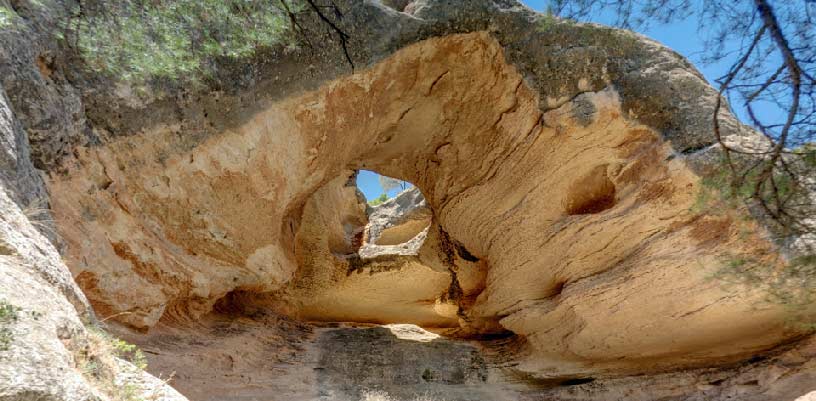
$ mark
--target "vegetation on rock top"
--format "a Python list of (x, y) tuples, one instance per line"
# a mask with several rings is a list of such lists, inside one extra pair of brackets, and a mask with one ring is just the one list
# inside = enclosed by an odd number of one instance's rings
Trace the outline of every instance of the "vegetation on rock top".
[(142, 83), (154, 78), (184, 79), (194, 81), (208, 74), (208, 62), (218, 57), (239, 58), (252, 56), (258, 49), (276, 46), (294, 46), (296, 42), (291, 34), (290, 17), (303, 8), (298, 0), (282, 0), (276, 4), (255, 0), (188, 0), (170, 1), (120, 0), (115, 2), (99, 1), (82, 1), (71, 10), (70, 16), (64, 23), (60, 37), (75, 46), (90, 68), (95, 71), (117, 77), (126, 82)]
[(133, 382), (117, 383), (117, 376), (121, 374), (120, 369), (114, 358), (121, 358), (133, 364), (137, 369), (142, 370), (147, 369), (147, 360), (142, 351), (134, 345), (113, 336), (95, 326), (87, 326), (87, 337), (82, 346), (74, 351), (77, 368), (101, 390), (115, 401), (143, 401), (139, 394), (139, 389)]
[(12, 10), (4, 6), (0, 6), (0, 29), (8, 28), (12, 26), (17, 16)]

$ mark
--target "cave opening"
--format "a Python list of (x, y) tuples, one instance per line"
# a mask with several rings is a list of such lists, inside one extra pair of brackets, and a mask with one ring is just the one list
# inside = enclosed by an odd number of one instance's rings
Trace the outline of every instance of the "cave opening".
[[(101, 318), (123, 325), (118, 334), (146, 350), (152, 374), (178, 373), (174, 384), (194, 401), (259, 398), (274, 393), (282, 399), (316, 399), (314, 382), (347, 394), (379, 377), (383, 365), (398, 383), (466, 383), (482, 380), (480, 354), (471, 343), (450, 338), (495, 338), (507, 363), (532, 375), (579, 380), (565, 384), (579, 386), (606, 372), (639, 372), (648, 360), (649, 369), (678, 366), (690, 352), (714, 350), (711, 359), (728, 357), (734, 351), (705, 335), (707, 311), (686, 310), (697, 304), (658, 303), (653, 300), (699, 284), (698, 261), (714, 262), (716, 246), (702, 248), (686, 228), (703, 220), (689, 218), (697, 180), (657, 132), (626, 118), (619, 94), (611, 87), (579, 95), (591, 108), (547, 98), (545, 108), (517, 71), (503, 62), (501, 46), (486, 32), (429, 40), (354, 76), (276, 104), (193, 146), (179, 133), (163, 126), (95, 148), (77, 150), (77, 163), (48, 183), (58, 227), (67, 244), (66, 262)], [(467, 372), (428, 366), (426, 348), (402, 347), (397, 360), (384, 358), (398, 337), (385, 325), (408, 325), (442, 336), (420, 344), (453, 348), (438, 362), (477, 367)], [(374, 207), (359, 192), (357, 177), (373, 172), (417, 184)], [(373, 236), (370, 223), (378, 210), (386, 211), (403, 197), (411, 201), (412, 217), (383, 214), (385, 221)], [(719, 336), (743, 347), (763, 345), (740, 335), (754, 323), (742, 319)], [(683, 336), (663, 335), (676, 326), (662, 317), (683, 312), (690, 316)], [(611, 295), (625, 297), (616, 315), (599, 314)], [(634, 322), (653, 322), (655, 335), (644, 343)], [(525, 366), (516, 354), (535, 361)]]
[[(451, 329), (460, 327), (460, 302), (464, 296), (457, 274), (456, 260), (463, 260), (471, 271), (462, 275), (471, 280), (465, 285), (472, 297), (483, 286), (472, 282), (484, 280), (485, 267), (464, 250), (468, 259), (462, 259), (456, 251), (464, 247), (455, 243), (434, 218), (432, 210), (419, 187), (408, 181), (394, 178), (368, 170), (347, 170), (337, 178), (316, 191), (304, 209), (302, 224), (320, 226), (324, 238), (297, 237), (296, 255), (299, 267), (293, 284), (298, 302), (298, 317), (311, 321), (371, 323), (376, 324), (413, 324), (423, 328)], [(327, 245), (331, 259), (314, 258), (315, 249)], [(340, 213), (317, 213), (313, 220), (312, 213), (339, 206)]]
[[(335, 254), (341, 266), (347, 261), (346, 274), (329, 286), (315, 292), (300, 307), (300, 318), (315, 325), (321, 350), (317, 380), (328, 388), (340, 388), (353, 399), (363, 401), (460, 399), (487, 385), (491, 364), (483, 355), (482, 347), (492, 347), (491, 339), (477, 338), (469, 327), (463, 308), (469, 306), (483, 289), (487, 266), (444, 231), (419, 187), (408, 181), (381, 175), (374, 170), (352, 170), (348, 180), (342, 173), (339, 181), (346, 181), (345, 189), (354, 181), (358, 201), (365, 210), (365, 225), (346, 231), (363, 234), (348, 237), (357, 251), (350, 255)], [(300, 271), (309, 271), (308, 265), (301, 265)], [(315, 198), (321, 198), (322, 189), (316, 192)], [(505, 337), (501, 341), (506, 345), (510, 339)]]
[[(358, 170), (356, 174), (356, 185), (366, 198), (366, 209), (367, 223), (363, 230), (363, 238), (358, 253), (361, 258), (371, 258), (379, 256), (417, 254), (427, 235), (427, 231), (431, 224), (432, 213), (421, 191), (412, 183), (366, 170)], [(379, 192), (379, 196), (373, 195)]]
[(421, 190), (410, 182), (383, 191), (382, 185), (375, 189), (393, 195), (383, 202), (372, 205), (363, 193), (362, 173), (379, 184), (379, 173), (348, 169), (318, 188), (306, 201), (295, 227), (294, 252), (298, 269), (287, 289), (276, 292), (259, 292), (250, 287), (233, 290), (216, 300), (208, 313), (199, 316), (195, 322), (168, 318), (169, 313), (147, 332), (135, 332), (111, 322), (113, 333), (139, 345), (149, 355), (148, 371), (160, 377), (173, 377), (173, 385), (191, 400), (210, 401), (261, 396), (274, 392), (296, 400), (314, 390), (303, 386), (304, 381), (318, 382), (322, 388), (335, 389), (350, 401), (381, 400), (415, 400), (424, 395), (449, 400), (451, 392), (468, 393), (486, 384), (491, 367), (480, 349), (495, 339), (475, 335), (479, 330), (470, 327), (462, 308), (472, 304), (483, 288), (488, 266), (441, 228)]

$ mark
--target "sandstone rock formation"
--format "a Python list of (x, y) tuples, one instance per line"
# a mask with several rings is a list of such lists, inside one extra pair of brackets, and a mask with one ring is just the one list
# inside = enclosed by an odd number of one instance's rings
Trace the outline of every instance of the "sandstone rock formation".
[[(9, 107), (4, 93), (0, 87), (0, 137), (2, 145), (3, 167), (0, 177), (0, 285), (0, 400), (26, 401), (31, 400), (109, 400), (116, 386), (126, 386), (133, 395), (146, 397), (158, 401), (187, 401), (184, 397), (167, 384), (121, 360), (107, 350), (94, 347), (93, 338), (86, 328), (95, 322), (86, 298), (74, 281), (55, 247), (38, 229), (47, 232), (52, 230), (47, 211), (41, 208), (37, 202), (43, 195), (42, 182), (30, 163), (28, 141)], [(86, 374), (89, 363), (98, 363), (94, 369), (101, 377), (96, 379)], [(99, 358), (105, 359), (110, 365), (103, 365)]]
[(379, 205), (372, 208), (368, 214), (368, 223), (365, 231), (363, 248), (367, 246), (390, 246), (403, 244), (408, 242), (427, 229), (431, 222), (431, 214), (423, 195), (415, 186), (398, 194), (393, 198)]
[[(16, 33), (0, 33), (2, 55), (29, 48), (0, 66), (11, 107), (0, 107), (4, 196), (0, 263), (9, 273), (0, 282), (8, 301), (46, 315), (21, 341), (13, 342), (9, 365), (57, 379), (48, 393), (57, 399), (89, 399), (94, 386), (71, 369), (70, 338), (85, 336), (79, 316), (115, 321), (121, 335), (150, 349), (162, 372), (169, 373), (178, 359), (177, 386), (199, 397), (225, 390), (202, 391), (195, 382), (218, 389), (218, 382), (182, 372), (203, 360), (215, 360), (213, 371), (239, 370), (247, 374), (270, 367), (256, 360), (220, 365), (247, 337), (272, 350), (287, 349), (286, 330), (260, 328), (253, 314), (287, 316), (263, 321), (273, 326), (290, 320), (374, 323), (413, 323), (455, 337), (484, 340), (485, 363), (501, 371), (495, 380), (518, 383), (533, 397), (576, 400), (589, 399), (791, 399), (809, 392), (811, 340), (799, 342), (806, 330), (789, 322), (801, 312), (762, 302), (763, 293), (742, 285), (725, 286), (713, 278), (729, 255), (769, 256), (778, 252), (760, 225), (739, 212), (697, 210), (700, 179), (717, 166), (717, 147), (710, 128), (716, 92), (685, 59), (649, 39), (607, 27), (550, 20), (506, 0), (445, 1), (417, 0), (399, 12), (368, 1), (339, 1), (357, 70), (350, 72), (341, 53), (279, 53), (275, 60), (246, 60), (246, 68), (223, 67), (224, 83), (204, 89), (148, 88), (149, 96), (57, 63), (49, 74), (37, 65), (39, 47)], [(368, 212), (352, 181), (357, 169), (368, 169), (414, 183), (416, 188)], [(38, 198), (49, 205), (63, 258), (20, 212)], [(719, 121), (729, 143), (756, 142), (757, 135), (724, 112)], [(10, 391), (0, 383), (0, 399), (18, 399), (39, 381), (16, 376)], [(198, 331), (212, 333), (213, 353), (161, 336), (194, 337)], [(40, 365), (23, 346), (43, 347), (58, 360)], [(248, 337), (221, 336), (217, 324), (231, 321)], [(30, 15), (32, 31), (49, 25), (51, 15)], [(67, 103), (72, 118), (48, 119)], [(23, 99), (27, 87), (38, 95)]]

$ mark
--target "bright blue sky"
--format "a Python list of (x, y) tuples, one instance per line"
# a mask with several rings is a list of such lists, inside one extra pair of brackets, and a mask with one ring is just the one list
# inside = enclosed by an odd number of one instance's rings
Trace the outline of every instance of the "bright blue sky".
[[(679, 21), (666, 25), (654, 24), (639, 32), (669, 47), (691, 60), (706, 78), (711, 82), (725, 74), (730, 66), (729, 61), (711, 65), (702, 65), (699, 55), (704, 51), (704, 41), (707, 36), (707, 32), (698, 32), (698, 20), (693, 16), (683, 21)], [(378, 197), (383, 191), (379, 184), (377, 174), (369, 171), (361, 171), (358, 177), (358, 186), (369, 200)], [(549, 0), (521, 0), (527, 5), (537, 11), (544, 12)], [(611, 12), (600, 16), (594, 22), (611, 25), (615, 22), (615, 17)], [(399, 191), (391, 191), (388, 196), (393, 196)], [(760, 110), (760, 112), (767, 112), (767, 110)], [(741, 114), (737, 109), (737, 115)]]
[[(725, 62), (712, 65), (702, 65), (699, 55), (704, 52), (704, 40), (708, 37), (708, 32), (699, 32), (698, 22), (695, 15), (682, 21), (676, 21), (666, 25), (654, 23), (642, 30), (636, 31), (665, 45), (691, 60), (711, 84), (717, 78), (725, 74), (730, 66), (730, 62)], [(537, 11), (544, 12), (549, 0), (520, 0), (525, 4)], [(593, 20), (593, 22), (610, 25), (614, 24), (616, 19), (614, 13), (608, 12)]]
[[(374, 172), (366, 170), (360, 170), (357, 179), (357, 186), (364, 194), (367, 200), (371, 200), (377, 198), (383, 193), (383, 190), (379, 183), (379, 175)], [(400, 189), (396, 189), (388, 192), (388, 196), (393, 197), (402, 190)]]
[[(718, 87), (715, 80), (726, 74), (735, 60), (731, 58), (727, 58), (718, 63), (710, 64), (703, 64), (700, 57), (705, 51), (705, 41), (718, 27), (712, 26), (701, 31), (697, 17), (693, 12), (691, 17), (678, 21), (674, 21), (669, 24), (652, 23), (644, 29), (638, 29), (637, 32), (661, 43), (674, 50), (691, 61), (695, 66), (714, 87)], [(757, 102), (755, 106), (755, 111), (760, 118), (772, 120), (784, 117), (784, 113), (774, 106)], [(519, 0), (538, 12), (545, 12), (549, 0)], [(616, 20), (616, 16), (613, 12), (609, 11), (592, 20), (594, 22), (613, 26)], [(738, 41), (725, 42), (724, 51), (736, 51), (741, 46)], [(732, 111), (743, 121), (748, 121), (747, 114), (740, 107)], [(706, 0), (692, 0), (692, 7), (702, 7), (701, 2)], [(750, 41), (750, 37), (743, 40)]]

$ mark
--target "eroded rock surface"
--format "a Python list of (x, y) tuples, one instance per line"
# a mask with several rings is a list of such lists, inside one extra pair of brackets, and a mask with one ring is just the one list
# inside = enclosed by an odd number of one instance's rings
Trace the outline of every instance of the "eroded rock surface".
[(318, 379), (322, 387), (333, 390), (335, 398), (361, 399), (368, 392), (382, 391), (397, 399), (414, 399), (422, 396), (459, 401), (492, 399), (497, 401), (517, 399), (516, 395), (508, 392), (498, 398), (496, 393), (502, 393), (500, 387), (491, 389), (488, 385), (488, 368), (477, 347), (467, 343), (451, 341), (408, 325), (393, 325), (395, 326), (360, 328), (341, 328), (322, 332), (317, 340), (321, 350)]
[[(28, 139), (20, 132), (20, 125), (7, 103), (2, 88), (0, 88), (0, 148), (3, 166), (0, 176), (0, 400), (16, 401), (43, 400), (78, 401), (118, 400), (113, 395), (117, 386), (128, 387), (134, 396), (144, 396), (156, 401), (184, 401), (188, 400), (170, 386), (119, 358), (108, 350), (94, 347), (90, 330), (95, 330), (96, 321), (86, 298), (73, 279), (55, 247), (43, 233), (54, 234), (48, 211), (37, 201), (45, 196), (38, 173), (30, 165)], [(96, 365), (93, 370), (101, 377), (93, 377), (88, 367), (99, 360), (90, 360), (89, 355), (107, 360), (110, 366)]]
[(431, 212), (421, 192), (415, 186), (399, 193), (393, 198), (381, 204), (371, 208), (368, 214), (368, 223), (365, 230), (363, 249), (360, 250), (361, 256), (366, 257), (366, 254), (374, 255), (378, 252), (374, 249), (367, 251), (365, 246), (395, 246), (404, 244), (409, 242), (428, 228), (431, 222)]
[[(166, 127), (80, 151), (64, 176), (50, 179), (53, 208), (68, 246), (69, 265), (99, 311), (107, 315), (129, 312), (117, 319), (145, 329), (160, 320), (195, 319), (229, 291), (273, 292), (296, 282), (293, 304), (305, 303), (304, 316), (334, 315), (332, 319), (448, 325), (459, 316), (476, 326), (501, 327), (527, 338), (531, 351), (519, 368), (543, 377), (644, 371), (737, 360), (790, 338), (782, 308), (753, 309), (758, 296), (747, 289), (726, 291), (710, 277), (724, 252), (758, 254), (770, 248), (758, 234), (753, 241), (740, 240), (735, 223), (727, 217), (691, 213), (699, 179), (667, 141), (652, 129), (626, 117), (618, 91), (611, 86), (547, 110), (513, 67), (505, 63), (501, 46), (485, 32), (429, 40), (406, 48), (368, 70), (274, 105), (245, 123), (191, 149), (179, 147)], [(440, 235), (415, 257), (389, 261), (383, 269), (374, 265), (355, 266), (351, 234), (363, 218), (354, 188), (346, 186), (345, 168), (364, 166), (415, 183), (425, 194)], [(428, 310), (459, 296), (450, 275), (459, 248), (488, 268), (478, 296), (458, 311), (434, 320), (396, 312), (411, 303), (423, 302)], [(291, 281), (299, 269), (310, 279)], [(309, 270), (328, 278), (309, 277)]]
[[(339, 1), (348, 30), (356, 38), (349, 52), (363, 67), (349, 74), (342, 59), (321, 52), (307, 69), (305, 59), (249, 60), (225, 88), (172, 92), (163, 98), (143, 98), (72, 71), (76, 89), (60, 75), (37, 67), (34, 53), (1, 65), (14, 110), (0, 106), (6, 209), (11, 210), (0, 247), (11, 273), (1, 282), (16, 301), (34, 294), (56, 294), (39, 340), (63, 358), (46, 367), (66, 375), (52, 394), (91, 393), (94, 388), (68, 369), (68, 353), (52, 320), (66, 318), (71, 332), (82, 333), (79, 317), (91, 304), (98, 317), (118, 322), (123, 333), (153, 352), (162, 372), (178, 360), (177, 386), (198, 399), (239, 389), (254, 397), (267, 395), (256, 369), (275, 369), (247, 354), (228, 368), (242, 377), (204, 391), (199, 385), (213, 378), (194, 366), (206, 361), (225, 365), (239, 347), (258, 343), (274, 355), (297, 341), (286, 338), (288, 319), (418, 324), (457, 337), (506, 340), (483, 352), (503, 367), (502, 380), (516, 381), (551, 399), (709, 399), (786, 397), (809, 392), (808, 341), (793, 345), (806, 331), (787, 323), (797, 314), (779, 305), (760, 303), (764, 295), (747, 286), (724, 286), (713, 278), (727, 255), (766, 257), (777, 252), (758, 225), (735, 210), (717, 214), (695, 209), (702, 177), (717, 164), (710, 119), (717, 94), (684, 59), (646, 38), (600, 26), (555, 21), (543, 26), (541, 18), (513, 1), (452, 2), (421, 0), (404, 6), (410, 15), (371, 2)], [(416, 184), (416, 188), (369, 214), (352, 181), (356, 169), (369, 169)], [(64, 251), (65, 267), (53, 247), (20, 216), (20, 207), (45, 198), (35, 165), (46, 169), (50, 207)], [(233, 327), (221, 309), (238, 303), (287, 317), (262, 322), (285, 329), (266, 331), (255, 321)], [(755, 142), (758, 136), (722, 112), (721, 129), (729, 143)], [(463, 385), (481, 372), (477, 356), (440, 374), (461, 376)], [(198, 329), (206, 332), (219, 351), (207, 355), (192, 341)], [(1, 36), (5, 55), (25, 41), (19, 36)], [(23, 100), (19, 91), (32, 85), (43, 100)], [(65, 103), (72, 116), (44, 123)], [(347, 333), (341, 330), (320, 336), (330, 346)], [(452, 344), (450, 361), (474, 353)], [(35, 152), (28, 152), (23, 130), (34, 139)], [(21, 356), (11, 366), (39, 366)], [(330, 349), (336, 359), (351, 358), (343, 349)], [(362, 369), (372, 361), (362, 358), (348, 363)], [(328, 367), (337, 375), (348, 373), (342, 364)], [(299, 395), (322, 397), (319, 386)], [(39, 289), (18, 284), (39, 279)], [(780, 364), (755, 360), (773, 355)], [(42, 267), (25, 271), (21, 266), (30, 262)], [(374, 344), (386, 338), (376, 329)], [(360, 396), (346, 387), (342, 396)], [(784, 371), (800, 379), (786, 381)]]
[(161, 377), (174, 377), (178, 388), (192, 400), (208, 401), (264, 399), (298, 401), (341, 401), (380, 400), (386, 396), (396, 400), (441, 399), (452, 401), (514, 401), (532, 399), (520, 389), (531, 391), (528, 387), (509, 384), (498, 366), (485, 358), (481, 344), (449, 339), (412, 325), (331, 324), (315, 327), (296, 323), (267, 314), (240, 317), (219, 312), (203, 319), (194, 339), (186, 331), (160, 325), (147, 336), (134, 337), (150, 355), (151, 372)]

